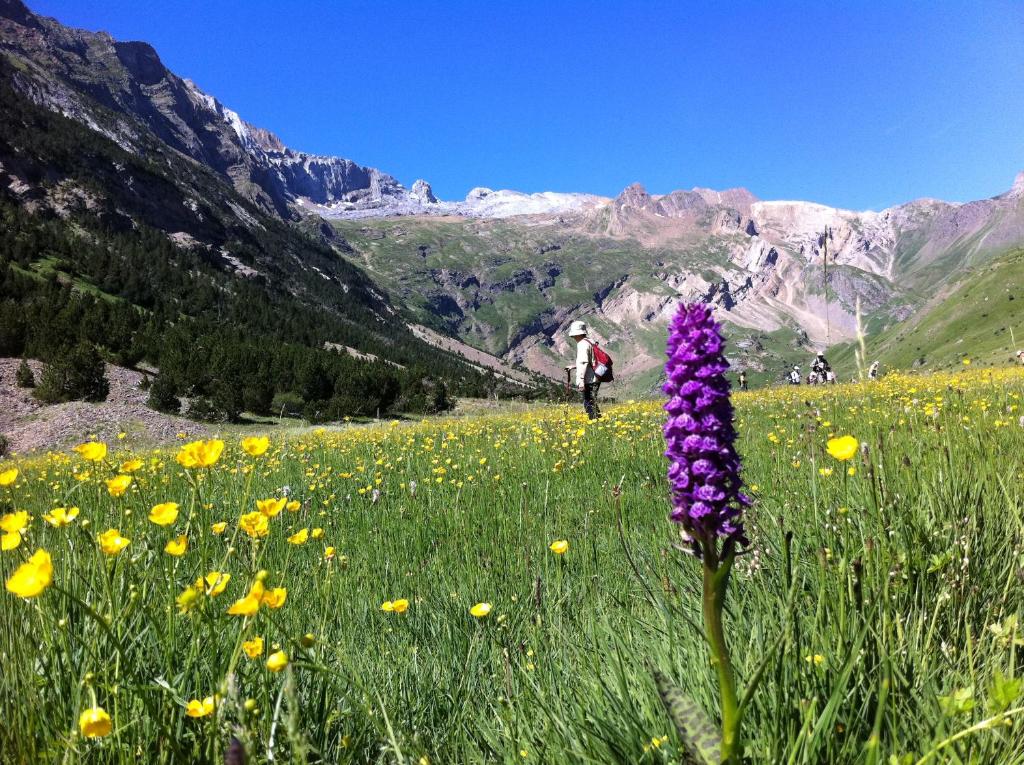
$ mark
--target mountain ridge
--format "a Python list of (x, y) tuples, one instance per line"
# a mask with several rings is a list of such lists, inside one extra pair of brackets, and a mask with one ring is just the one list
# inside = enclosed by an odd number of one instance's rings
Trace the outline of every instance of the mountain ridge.
[[(563, 331), (573, 318), (585, 318), (620, 357), (639, 391), (652, 384), (660, 364), (664, 325), (680, 300), (709, 302), (738, 336), (738, 363), (769, 374), (793, 357), (853, 339), (860, 320), (871, 333), (899, 323), (926, 304), (928, 294), (979, 264), (1024, 242), (1024, 173), (1018, 174), (1009, 190), (989, 199), (960, 203), (923, 198), (877, 211), (856, 211), (796, 200), (761, 200), (745, 188), (716, 190), (699, 187), (656, 195), (633, 183), (615, 197), (561, 192), (532, 193), (476, 187), (461, 201), (441, 201), (424, 179), (407, 188), (386, 172), (348, 159), (306, 153), (289, 148), (269, 129), (257, 127), (188, 80), (168, 70), (148, 42), (118, 42), (105, 33), (68, 29), (55, 20), (35, 16), (18, 0), (0, 0), (0, 51), (11, 64), (13, 85), (35, 104), (73, 119), (132, 153), (199, 182), (203, 174), (184, 169), (190, 162), (228, 182), (240, 200), (220, 199), (222, 228), (259, 231), (261, 213), (295, 226), (364, 271), (398, 299), (416, 321), (511, 362), (557, 379), (568, 347)], [(34, 184), (13, 160), (0, 175), (25, 205), (44, 205), (59, 215), (71, 196), (79, 207), (91, 205), (86, 192)], [(199, 200), (189, 199), (160, 227), (182, 247), (203, 243), (212, 219)], [(261, 271), (229, 254), (223, 257), (241, 273)]]

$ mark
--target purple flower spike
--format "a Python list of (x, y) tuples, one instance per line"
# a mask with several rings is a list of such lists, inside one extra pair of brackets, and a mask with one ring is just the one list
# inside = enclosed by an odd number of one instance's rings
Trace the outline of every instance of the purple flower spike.
[(741, 492), (740, 461), (735, 449), (736, 433), (733, 424), (733, 408), (729, 397), (730, 384), (724, 375), (729, 366), (723, 354), (724, 341), (710, 308), (703, 304), (681, 304), (671, 323), (667, 343), (666, 382), (662, 388), (669, 400), (664, 407), (668, 415), (664, 430), (674, 508), (670, 518), (682, 525), (695, 554), (702, 557), (705, 553), (704, 545), (714, 545), (717, 538), (723, 538), (726, 550), (736, 544), (747, 545), (740, 514), (751, 501)]

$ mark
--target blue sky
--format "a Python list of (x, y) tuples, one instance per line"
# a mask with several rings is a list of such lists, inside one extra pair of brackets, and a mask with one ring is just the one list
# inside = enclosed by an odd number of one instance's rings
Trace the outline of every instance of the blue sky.
[(1001, 194), (1024, 167), (1024, 2), (811, 3), (569, 2), (458, 2), (206, 0), (28, 0), (32, 9), (76, 26), (152, 42), (170, 69), (193, 80), (249, 121), (273, 130), (292, 148), (344, 156), (389, 172), (406, 184), (425, 177), (442, 198), (461, 198), (474, 185), (525, 190), (585, 191), (612, 196), (636, 180), (656, 194), (679, 188), (745, 186), (764, 199), (806, 199), (855, 209), (879, 208), (925, 195), (959, 201)]

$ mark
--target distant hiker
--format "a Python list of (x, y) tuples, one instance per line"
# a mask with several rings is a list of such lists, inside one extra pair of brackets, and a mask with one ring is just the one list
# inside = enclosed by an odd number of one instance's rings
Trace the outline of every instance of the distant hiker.
[(874, 380), (878, 379), (879, 375), (879, 361), (875, 360), (870, 366), (868, 372), (868, 376), (870, 380)]
[(738, 385), (740, 390), (744, 391), (748, 390), (747, 376), (745, 371), (740, 371), (738, 377)]
[(570, 338), (576, 342), (576, 360), (575, 367), (569, 366), (567, 370), (575, 369), (575, 387), (582, 395), (582, 401), (584, 409), (589, 419), (594, 420), (601, 416), (597, 402), (597, 398), (600, 386), (600, 382), (595, 373), (594, 342), (588, 338), (588, 330), (585, 322), (577, 320), (571, 323), (568, 334)]
[(788, 376), (788, 380), (790, 384), (795, 385), (800, 385), (801, 381), (801, 374), (799, 365), (794, 365)]

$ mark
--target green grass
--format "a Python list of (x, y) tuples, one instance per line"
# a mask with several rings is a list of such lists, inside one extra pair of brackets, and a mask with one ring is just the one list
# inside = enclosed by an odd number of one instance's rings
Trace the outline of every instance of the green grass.
[[(21, 474), (0, 493), (5, 512), (24, 508), (32, 517), (20, 548), (0, 554), (3, 578), (38, 547), (53, 554), (54, 585), (32, 601), (0, 593), (0, 749), (4, 763), (220, 763), (231, 735), (246, 743), (250, 761), (357, 763), (679, 763), (682, 745), (657, 697), (650, 672), (660, 669), (715, 717), (713, 674), (700, 632), (699, 564), (677, 550), (678, 530), (669, 523), (658, 401), (616, 408), (595, 425), (562, 408), (314, 433), (275, 441), (268, 455), (252, 459), (231, 442), (215, 468), (188, 473), (175, 463), (176, 448), (149, 454), (124, 497), (110, 497), (102, 480), (115, 475), (123, 455), (92, 465), (76, 455), (54, 455), (16, 464)], [(742, 689), (763, 661), (766, 678), (747, 711), (746, 754), (752, 763), (912, 763), (930, 754), (940, 763), (1024, 763), (1024, 746), (1013, 725), (986, 723), (995, 710), (1020, 704), (1015, 683), (1021, 658), (1014, 619), (1021, 613), (1024, 429), (1019, 424), (1024, 375), (969, 373), (956, 377), (890, 377), (876, 385), (768, 391), (737, 397), (737, 418), (745, 478), (757, 500), (746, 521), (753, 544), (733, 573), (726, 627)], [(286, 487), (302, 507), (271, 518), (269, 536), (255, 543), (237, 528), (239, 516)], [(287, 603), (247, 619), (224, 613), (262, 570), (268, 587), (287, 587)], [(174, 601), (199, 575), (216, 569), (233, 575), (225, 592), (180, 615)], [(278, 675), (240, 653), (241, 640), (257, 635), (288, 653), (291, 665)], [(111, 736), (86, 741), (77, 734), (76, 719), (93, 698), (114, 718)], [(867, 451), (842, 465), (824, 452), (831, 434), (853, 434)], [(182, 513), (173, 527), (158, 527), (146, 519), (152, 504), (178, 501)], [(94, 538), (114, 527), (132, 542), (115, 558), (102, 555)], [(64, 529), (50, 528), (40, 517), (56, 506), (80, 506), (80, 519)], [(196, 720), (184, 715), (184, 703), (222, 693), (216, 715)], [(186, 533), (191, 547), (181, 559), (162, 553), (166, 541)], [(323, 537), (296, 547), (286, 539), (300, 529), (323, 528)], [(379, 606), (398, 597), (410, 600), (407, 614), (384, 613)], [(468, 613), (481, 600), (494, 606), (485, 620)], [(547, 549), (556, 538), (570, 542), (562, 558)], [(229, 524), (220, 537), (209, 529), (218, 520)]]

